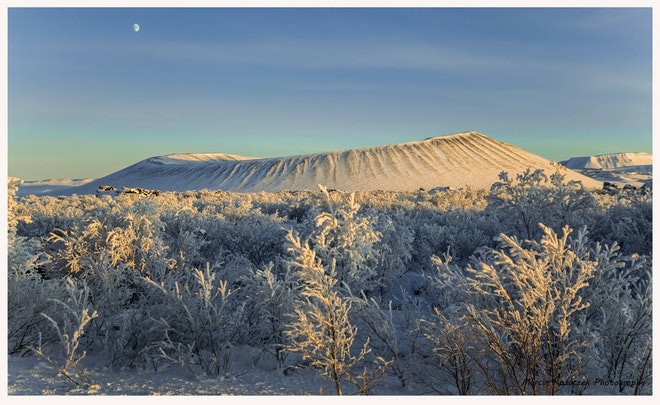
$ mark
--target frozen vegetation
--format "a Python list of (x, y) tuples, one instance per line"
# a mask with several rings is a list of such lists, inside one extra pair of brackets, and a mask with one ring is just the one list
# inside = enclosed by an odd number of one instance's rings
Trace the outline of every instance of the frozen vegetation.
[(8, 394), (305, 395), (329, 394), (442, 395), (522, 394), (647, 395), (652, 394), (651, 301), (652, 209), (651, 190), (592, 191), (558, 173), (529, 170), (518, 173), (502, 173), (489, 190), (466, 187), (438, 192), (336, 191), (321, 186), (315, 191), (241, 193), (208, 190), (139, 195), (16, 196), (16, 187), (10, 180), (8, 210)]

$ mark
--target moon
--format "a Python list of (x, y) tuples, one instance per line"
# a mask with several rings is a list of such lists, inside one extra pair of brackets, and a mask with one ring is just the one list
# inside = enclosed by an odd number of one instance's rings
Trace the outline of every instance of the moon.
[(133, 27), (134, 31), (137, 32), (140, 30), (140, 26), (138, 24), (134, 24)]

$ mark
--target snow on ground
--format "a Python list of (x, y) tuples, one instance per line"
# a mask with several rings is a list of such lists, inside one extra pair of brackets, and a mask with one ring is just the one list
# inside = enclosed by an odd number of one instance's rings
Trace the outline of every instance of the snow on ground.
[(650, 166), (640, 166), (636, 167), (629, 167), (618, 169), (601, 170), (597, 169), (589, 169), (577, 170), (585, 175), (600, 181), (606, 181), (619, 184), (620, 185), (631, 185), (637, 187), (648, 186), (652, 186), (652, 170)]
[[(530, 167), (555, 168), (548, 160), (474, 132), (470, 132), (395, 145), (275, 159), (261, 159), (222, 154), (176, 154), (148, 159), (100, 179), (24, 181), (19, 186), (18, 195), (45, 194), (95, 193), (99, 184), (167, 190), (199, 189), (203, 188), (247, 191), (315, 188), (318, 183), (345, 190), (362, 189), (416, 190), (421, 187), (428, 189), (438, 186), (491, 186), (501, 171), (515, 173)], [(102, 359), (86, 358), (86, 367), (95, 385), (88, 389), (78, 388), (60, 376), (46, 363), (34, 357), (8, 356), (6, 364), (8, 368), (5, 400), (34, 403), (34, 396), (47, 395), (55, 401), (63, 397), (93, 395), (97, 398), (128, 395), (181, 397), (230, 395), (254, 400), (255, 396), (283, 397), (289, 402), (295, 398), (334, 393), (332, 385), (313, 370), (298, 370), (289, 375), (284, 375), (265, 360), (255, 361), (260, 356), (251, 349), (238, 351), (239, 360), (232, 371), (234, 377), (196, 379), (188, 371), (177, 366), (169, 366), (157, 371), (113, 370), (102, 367)], [(572, 165), (586, 175), (601, 180), (641, 184), (651, 179), (652, 167), (645, 156), (627, 154), (606, 159), (574, 158)], [(429, 394), (424, 388), (413, 384), (403, 390), (394, 376), (377, 388), (375, 394), (401, 396)], [(600, 183), (568, 169), (567, 179), (581, 179), (585, 184), (600, 188)]]
[[(85, 358), (85, 366), (94, 385), (88, 388), (79, 388), (58, 374), (48, 363), (33, 356), (27, 357), (9, 356), (7, 394), (13, 396), (54, 395), (54, 396), (73, 395), (115, 396), (120, 395), (161, 396), (185, 396), (192, 395), (209, 396), (254, 396), (258, 395), (279, 396), (306, 396), (335, 395), (334, 386), (311, 369), (299, 369), (285, 375), (260, 354), (259, 350), (244, 347), (239, 353), (237, 361), (230, 371), (233, 375), (228, 378), (217, 377), (197, 378), (180, 366), (163, 364), (158, 371), (113, 370), (100, 366), (104, 361), (100, 358)], [(374, 394), (381, 395), (418, 395), (426, 393), (422, 387), (401, 388), (394, 376), (387, 378)], [(349, 394), (354, 391), (351, 386), (345, 386), (345, 392)], [(255, 364), (255, 358), (260, 360)]]
[[(420, 141), (374, 147), (278, 158), (252, 158), (223, 154), (176, 154), (149, 158), (118, 171), (75, 188), (52, 190), (50, 195), (93, 194), (101, 184), (119, 188), (126, 187), (178, 191), (208, 189), (243, 192), (274, 192), (286, 190), (316, 190), (319, 183), (331, 188), (349, 191), (365, 190), (414, 191), (423, 188), (428, 190), (437, 187), (460, 187), (488, 188), (497, 181), (500, 172), (505, 171), (512, 175), (531, 169), (542, 168), (549, 174), (557, 170), (558, 164), (509, 144), (504, 143), (475, 132), (465, 132), (450, 135), (430, 138)], [(562, 168), (566, 174), (566, 180), (579, 180), (589, 188), (600, 188), (603, 184), (569, 169)]]
[(157, 371), (113, 371), (106, 368), (99, 368), (92, 366), (89, 370), (94, 385), (89, 388), (77, 387), (60, 376), (44, 361), (39, 361), (34, 358), (19, 358), (12, 356), (9, 360), (8, 395), (191, 395), (310, 395), (319, 394), (319, 387), (332, 388), (329, 384), (311, 372), (300, 372), (290, 376), (286, 376), (274, 370), (271, 371), (243, 365), (247, 371), (236, 369), (238, 376), (227, 378), (196, 378), (188, 371), (178, 366), (165, 367)]
[[(33, 404), (35, 400), (46, 399), (69, 404), (72, 400), (89, 401), (88, 397), (93, 396), (95, 401), (100, 398), (115, 402), (124, 400), (119, 397), (126, 396), (155, 397), (178, 401), (187, 401), (190, 396), (201, 399), (216, 401), (215, 396), (223, 396), (225, 400), (253, 404), (257, 397), (268, 396), (268, 402), (280, 398), (288, 404), (331, 399), (335, 394), (333, 385), (311, 369), (297, 370), (288, 375), (262, 364), (254, 364), (255, 350), (247, 349), (241, 353), (242, 359), (233, 368), (234, 377), (196, 378), (186, 370), (178, 366), (162, 366), (158, 371), (112, 370), (99, 366), (103, 360), (86, 358), (86, 367), (94, 384), (87, 388), (77, 387), (60, 376), (45, 362), (33, 357), (8, 356), (9, 365), (7, 392), (3, 397), (11, 403)], [(436, 405), (439, 395), (413, 382), (403, 389), (395, 377), (389, 376), (378, 386), (371, 397), (360, 397), (359, 401), (398, 402), (414, 395), (416, 400)], [(597, 395), (618, 396), (617, 386), (599, 387), (592, 383), (583, 395)], [(443, 396), (441, 401), (474, 401), (474, 395), (471, 399), (454, 396)], [(562, 396), (561, 401), (584, 401), (588, 397)], [(635, 397), (636, 402), (653, 403), (653, 396)], [(523, 397), (506, 397), (506, 405)], [(347, 385), (344, 392), (350, 395), (354, 391)], [(489, 401), (500, 399), (489, 396)], [(531, 401), (531, 397), (526, 397), (525, 401)]]
[(38, 195), (49, 195), (52, 193), (56, 194), (63, 190), (84, 185), (93, 181), (94, 179), (90, 178), (82, 179), (51, 179), (31, 181), (29, 180), (23, 180), (16, 178), (9, 178), (18, 181), (18, 189), (17, 196), (23, 196), (31, 194)]

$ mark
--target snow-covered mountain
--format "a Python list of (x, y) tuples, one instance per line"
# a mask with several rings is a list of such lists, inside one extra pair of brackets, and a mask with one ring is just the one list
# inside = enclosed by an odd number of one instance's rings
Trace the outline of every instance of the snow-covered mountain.
[(615, 153), (592, 156), (574, 157), (560, 163), (569, 168), (574, 169), (605, 169), (603, 170), (620, 169), (626, 167), (652, 166), (653, 162), (652, 154), (644, 152), (628, 152), (626, 153)]
[(623, 185), (631, 185), (637, 187), (652, 187), (652, 178), (653, 158), (652, 154), (644, 152), (627, 152), (625, 153), (615, 153), (591, 156), (573, 157), (560, 163), (569, 168), (585, 175), (599, 181), (606, 181)]
[[(316, 189), (319, 183), (331, 188), (349, 191), (366, 190), (413, 191), (420, 188), (429, 189), (440, 186), (458, 188), (462, 187), (487, 188), (497, 181), (499, 172), (505, 171), (512, 175), (530, 168), (542, 168), (548, 173), (556, 172), (558, 165), (544, 158), (509, 144), (501, 142), (476, 132), (464, 132), (417, 141), (374, 147), (274, 158), (251, 158), (218, 153), (196, 154), (175, 154), (149, 158), (111, 174), (80, 186), (49, 193), (59, 195), (95, 193), (100, 185), (110, 185), (119, 189), (126, 187), (177, 191), (207, 189), (246, 192)], [(563, 167), (567, 180), (580, 180), (588, 188), (600, 188), (602, 183)]]

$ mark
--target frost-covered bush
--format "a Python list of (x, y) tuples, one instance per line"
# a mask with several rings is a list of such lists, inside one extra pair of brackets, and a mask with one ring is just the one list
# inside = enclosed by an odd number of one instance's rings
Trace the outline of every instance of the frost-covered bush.
[(89, 290), (84, 282), (77, 282), (67, 277), (66, 282), (66, 296), (64, 300), (53, 299), (51, 307), (41, 314), (50, 324), (56, 332), (59, 341), (56, 348), (51, 350), (44, 350), (44, 345), (49, 345), (39, 339), (36, 345), (30, 347), (31, 351), (44, 359), (61, 375), (76, 385), (90, 386), (92, 381), (82, 363), (87, 353), (85, 347), (90, 347), (93, 341), (85, 344), (83, 340), (85, 333), (85, 329), (91, 321), (98, 316), (90, 301)]
[(242, 280), (242, 287), (238, 294), (237, 299), (244, 303), (244, 318), (243, 339), (244, 343), (261, 348), (272, 355), (277, 364), (278, 368), (282, 368), (288, 353), (285, 349), (287, 344), (285, 333), (290, 317), (293, 313), (294, 301), (297, 296), (295, 289), (297, 282), (291, 271), (286, 271), (279, 275), (274, 271), (274, 267), (271, 262), (265, 269), (250, 270)]
[(246, 215), (223, 222), (222, 232), (224, 233), (220, 248), (244, 257), (250, 261), (254, 266), (261, 267), (266, 265), (277, 257), (286, 254), (282, 241), (285, 237), (286, 231), (282, 224), (282, 218), (272, 215), (268, 216), (264, 215), (259, 212), (251, 212)]
[[(458, 266), (450, 264), (449, 258), (434, 258), (438, 271), (432, 282), (436, 316), (421, 320), (426, 339), (433, 343), (432, 350), (427, 347), (416, 376), (428, 386), (441, 393), (446, 384), (453, 385), (457, 393), (466, 392), (464, 388), (483, 383), (485, 389), (497, 394), (532, 394), (581, 393), (594, 378), (637, 382), (630, 390), (640, 394), (650, 386), (651, 354), (651, 311), (650, 266), (644, 258), (621, 256), (617, 245), (605, 246), (589, 240), (585, 227), (571, 237), (571, 229), (565, 225), (560, 236), (548, 227), (541, 225), (543, 235), (540, 240), (520, 242), (517, 238), (500, 234), (501, 249), (482, 249), (464, 271)], [(434, 375), (423, 371), (435, 365), (439, 373)], [(445, 372), (445, 379), (436, 379)]]
[(407, 386), (408, 382), (407, 368), (404, 344), (401, 344), (400, 336), (401, 332), (396, 327), (391, 300), (385, 309), (382, 304), (372, 297), (368, 298), (363, 294), (359, 296), (350, 295), (350, 299), (355, 319), (357, 318), (356, 324), (364, 325), (364, 329), (371, 349), (375, 354), (384, 359), (389, 359), (383, 363), (389, 365), (388, 370), (397, 377), (402, 387)]
[(351, 290), (373, 292), (382, 285), (377, 271), (376, 271), (380, 258), (375, 244), (380, 240), (381, 234), (374, 229), (375, 218), (358, 215), (360, 208), (355, 199), (355, 194), (350, 194), (346, 201), (336, 200), (336, 197), (331, 196), (325, 187), (320, 186), (327, 202), (327, 211), (319, 214), (316, 218), (316, 228), (312, 235), (312, 241), (314, 252), (325, 266), (329, 266), (334, 262), (337, 281), (341, 285), (345, 282)]
[(163, 337), (160, 329), (154, 326), (156, 322), (151, 315), (153, 308), (144, 303), (140, 305), (133, 305), (123, 309), (114, 314), (110, 315), (100, 313), (97, 322), (103, 322), (104, 328), (100, 336), (100, 341), (107, 364), (114, 370), (133, 369), (150, 369), (157, 372), (160, 364), (164, 360), (156, 350)]
[(210, 244), (210, 239), (206, 230), (207, 220), (205, 216), (199, 214), (196, 209), (184, 202), (181, 207), (176, 205), (172, 208), (165, 208), (160, 215), (160, 219), (164, 225), (163, 232), (163, 242), (168, 248), (168, 254), (177, 260), (177, 265), (182, 268), (187, 266), (202, 268), (209, 259), (204, 256), (206, 246)]
[(153, 320), (152, 333), (161, 334), (160, 339), (151, 349), (166, 359), (187, 368), (194, 375), (222, 376), (226, 377), (230, 376), (231, 360), (231, 350), (242, 325), (242, 304), (233, 300), (234, 291), (228, 288), (227, 282), (217, 278), (208, 265), (204, 270), (194, 269), (188, 272), (168, 272), (161, 279), (143, 278), (144, 282), (155, 290), (149, 297), (150, 316)]
[[(576, 316), (590, 306), (581, 293), (593, 277), (597, 263), (592, 261), (583, 241), (587, 235), (582, 231), (574, 238), (569, 238), (572, 229), (565, 226), (560, 237), (549, 228), (541, 224), (543, 236), (539, 242), (528, 241), (529, 249), (515, 238), (501, 234), (499, 240), (503, 249), (483, 252), (477, 265), (466, 267), (466, 276), (456, 275), (458, 287), (465, 289), (470, 299), (465, 303), (464, 314), (460, 319), (467, 327), (470, 338), (478, 346), (471, 358), (479, 369), (488, 389), (497, 394), (556, 394), (562, 387), (561, 382), (582, 377), (582, 360), (577, 353), (579, 346), (586, 343), (577, 339), (574, 327)], [(457, 271), (447, 266), (447, 272)]]
[(450, 210), (482, 210), (486, 207), (487, 201), (487, 191), (482, 189), (475, 189), (468, 186), (460, 189), (435, 192), (429, 196), (429, 201), (435, 209), (443, 211)]
[(10, 180), (8, 186), (8, 225), (7, 266), (7, 314), (8, 350), (10, 354), (21, 353), (27, 350), (28, 346), (35, 346), (39, 339), (48, 342), (56, 339), (54, 331), (48, 328), (47, 320), (40, 314), (52, 306), (53, 299), (63, 299), (65, 292), (64, 285), (61, 280), (44, 280), (38, 270), (44, 260), (38, 239), (21, 236), (17, 236), (17, 224), (22, 223), (29, 223), (31, 219), (30, 212), (16, 202), (15, 194), (17, 190), (16, 183)]
[[(584, 355), (592, 360), (592, 366), (600, 376), (619, 381), (634, 381), (638, 383), (628, 389), (636, 393), (650, 393), (650, 382), (652, 363), (651, 355), (652, 351), (652, 312), (651, 263), (645, 258), (637, 255), (629, 256), (622, 256), (617, 245), (603, 246), (597, 243), (591, 250), (591, 256), (598, 264), (591, 284), (583, 298), (591, 303), (580, 322), (583, 326), (584, 339), (589, 341), (588, 349)], [(622, 393), (626, 387), (620, 385), (619, 389)]]
[(446, 252), (449, 248), (449, 241), (448, 226), (441, 221), (437, 216), (428, 216), (426, 220), (414, 218), (413, 224), (414, 238), (414, 242), (411, 261), (413, 267), (422, 271), (432, 269), (431, 256)]
[(108, 362), (111, 366), (119, 368), (141, 366), (146, 365), (146, 360), (140, 352), (146, 344), (143, 336), (146, 323), (144, 317), (139, 322), (134, 319), (145, 312), (138, 306), (142, 289), (137, 278), (141, 275), (137, 270), (126, 268), (123, 264), (118, 266), (112, 266), (110, 260), (107, 255), (101, 255), (98, 261), (93, 264), (93, 270), (84, 279), (86, 285), (98, 316), (88, 327), (88, 334), (98, 336), (98, 345), (103, 348), (103, 352)]
[(159, 220), (144, 215), (128, 212), (122, 219), (123, 224), (113, 227), (107, 225), (99, 219), (94, 219), (83, 225), (74, 227), (70, 230), (60, 230), (52, 233), (45, 241), (44, 251), (49, 261), (44, 267), (44, 273), (49, 277), (53, 278), (68, 275), (83, 278), (93, 271), (97, 263), (108, 260), (111, 267), (123, 266), (128, 269), (136, 270), (143, 274), (147, 275), (154, 271), (158, 271), (163, 267), (173, 267), (177, 262), (164, 256), (167, 249), (161, 238), (162, 232), (162, 225)]
[[(590, 306), (571, 314), (568, 341), (562, 341), (557, 333), (562, 315), (555, 310), (548, 330), (558, 343), (540, 348), (543, 359), (536, 367), (542, 370), (565, 342), (569, 348), (562, 376), (601, 377), (648, 382), (622, 390), (622, 394), (651, 393), (651, 295), (652, 200), (649, 193), (621, 193), (617, 195), (590, 194), (576, 183), (564, 183), (562, 177), (527, 171), (511, 182), (506, 175), (491, 191), (467, 189), (426, 192), (369, 192), (315, 191), (268, 193), (237, 193), (207, 190), (146, 196), (17, 197), (11, 183), (8, 202), (8, 352), (29, 355), (30, 347), (39, 347), (53, 359), (63, 360), (60, 336), (43, 312), (63, 327), (65, 311), (53, 311), (55, 299), (67, 303), (67, 276), (76, 281), (76, 288), (86, 288), (90, 305), (99, 315), (85, 324), (80, 349), (102, 353), (111, 368), (159, 368), (170, 360), (201, 374), (225, 376), (232, 366), (233, 347), (249, 345), (266, 360), (286, 370), (290, 362), (298, 366), (300, 353), (288, 357), (292, 336), (286, 333), (305, 303), (299, 267), (292, 266), (301, 252), (292, 251), (289, 233), (299, 236), (300, 244), (310, 250), (327, 276), (332, 268), (339, 315), (343, 304), (350, 306), (346, 319), (355, 332), (348, 356), (357, 357), (365, 346), (368, 351), (342, 380), (358, 392), (369, 391), (387, 369), (408, 387), (420, 387), (424, 393), (494, 393), (506, 382), (505, 392), (516, 392), (507, 373), (496, 376), (494, 370), (506, 370), (490, 344), (499, 338), (510, 354), (523, 353), (503, 326), (497, 324), (497, 308), (507, 308), (508, 302), (483, 283), (502, 282), (525, 326), (523, 315), (550, 299), (534, 301), (523, 312), (521, 298), (532, 284), (513, 287), (514, 273), (524, 274), (535, 260), (538, 265), (553, 255), (548, 231), (533, 223), (542, 220), (557, 235), (565, 224), (577, 230), (588, 224), (589, 238), (570, 234), (562, 260), (548, 261), (548, 269), (570, 259), (580, 264), (564, 271), (565, 275), (595, 265), (592, 279), (574, 295)], [(206, 305), (203, 291), (212, 291), (211, 306)], [(480, 281), (483, 290), (460, 288)], [(516, 370), (532, 375), (521, 359)], [(201, 320), (215, 312), (223, 314), (209, 322)], [(582, 391), (565, 387), (558, 392), (574, 394)], [(489, 336), (479, 322), (498, 332)], [(469, 317), (469, 304), (479, 316)], [(510, 239), (492, 239), (501, 233)], [(538, 371), (537, 380), (548, 376)]]
[(419, 326), (422, 335), (426, 341), (419, 340), (416, 347), (414, 377), (433, 392), (443, 395), (470, 395), (478, 392), (475, 382), (477, 371), (477, 363), (475, 359), (478, 354), (467, 324), (459, 319), (449, 311), (441, 311), (436, 307), (432, 316), (427, 319), (420, 319)]
[(392, 216), (379, 216), (373, 227), (375, 232), (381, 235), (379, 239), (374, 245), (374, 249), (378, 254), (378, 261), (375, 268), (379, 282), (380, 295), (395, 286), (397, 282), (407, 271), (412, 258), (414, 235), (412, 227), (405, 223), (405, 217), (399, 212), (394, 212)]
[[(236, 214), (229, 217), (219, 214), (213, 214), (206, 211), (197, 215), (194, 223), (194, 229), (188, 228), (185, 232), (188, 239), (198, 242), (198, 252), (194, 253), (207, 262), (214, 263), (224, 261), (228, 255), (239, 256), (250, 262), (253, 267), (262, 267), (282, 256), (286, 253), (284, 246), (284, 236), (286, 232), (284, 225), (284, 218), (274, 215), (265, 215), (258, 211)], [(177, 238), (181, 239), (181, 232)]]
[(634, 192), (619, 197), (617, 204), (609, 207), (599, 215), (595, 216), (592, 233), (594, 239), (610, 245), (615, 242), (620, 246), (622, 253), (626, 255), (637, 254), (650, 255), (652, 251), (652, 199), (651, 194)]
[(351, 300), (342, 296), (337, 288), (336, 267), (334, 259), (326, 266), (316, 257), (315, 251), (290, 232), (287, 236), (294, 259), (290, 262), (297, 270), (297, 274), (301, 284), (300, 291), (301, 299), (296, 301), (295, 314), (286, 333), (289, 339), (287, 350), (301, 355), (303, 360), (309, 361), (310, 366), (320, 369), (322, 375), (333, 383), (338, 395), (343, 395), (342, 382), (346, 381), (355, 386), (358, 394), (367, 394), (384, 375), (386, 363), (382, 358), (376, 358), (370, 368), (365, 368), (360, 374), (358, 367), (362, 366), (370, 352), (368, 338), (356, 353), (352, 351), (358, 329), (348, 319), (351, 308)]
[[(494, 247), (495, 240), (498, 233), (497, 230), (500, 227), (490, 218), (474, 211), (451, 211), (446, 214), (446, 227), (443, 231), (447, 237), (447, 242), (448, 250), (456, 262), (466, 263), (471, 256), (479, 249), (485, 247)], [(437, 255), (445, 251), (436, 251), (431, 255)]]
[(558, 171), (549, 176), (541, 169), (532, 170), (528, 168), (525, 172), (517, 174), (514, 180), (509, 178), (508, 173), (502, 172), (499, 176), (500, 181), (493, 184), (487, 197), (488, 205), (486, 212), (493, 214), (502, 225), (501, 231), (511, 235), (516, 235), (528, 239), (534, 239), (540, 236), (537, 224), (542, 222), (557, 232), (566, 225), (576, 228), (584, 224), (580, 218), (595, 209), (596, 203), (592, 194), (578, 181), (572, 181), (564, 182), (565, 175)]
[(89, 199), (85, 199), (81, 200), (78, 196), (74, 196), (66, 198), (62, 197), (51, 197), (47, 196), (39, 197), (31, 195), (21, 198), (17, 207), (20, 211), (29, 215), (29, 221), (20, 221), (17, 225), (17, 230), (19, 235), (27, 237), (43, 237), (47, 236), (52, 232), (58, 229), (68, 229), (80, 223), (81, 219), (89, 215), (94, 206), (100, 202), (94, 200), (92, 205)]
[[(622, 291), (617, 298), (617, 305), (610, 305), (601, 308), (600, 316), (595, 325), (595, 330), (600, 338), (596, 341), (597, 359), (606, 371), (606, 376), (615, 381), (632, 381), (637, 382), (633, 388), (635, 394), (651, 394), (650, 383), (652, 372), (652, 299), (650, 282), (646, 279), (636, 283), (636, 289), (629, 288)], [(621, 385), (618, 392), (624, 392), (627, 386)]]
[(47, 320), (40, 315), (52, 306), (54, 299), (63, 299), (65, 292), (63, 280), (44, 280), (34, 269), (33, 265), (26, 263), (18, 267), (10, 264), (8, 271), (7, 286), (8, 295), (7, 306), (7, 326), (8, 338), (7, 342), (9, 354), (17, 354), (26, 351), (29, 346), (35, 346), (40, 338), (46, 343), (56, 339), (55, 331), (48, 328)]

